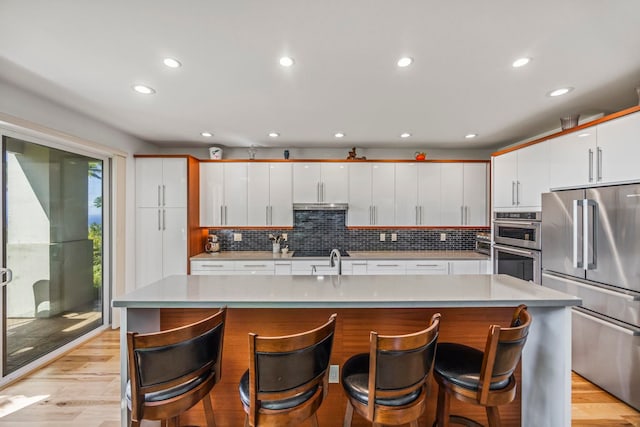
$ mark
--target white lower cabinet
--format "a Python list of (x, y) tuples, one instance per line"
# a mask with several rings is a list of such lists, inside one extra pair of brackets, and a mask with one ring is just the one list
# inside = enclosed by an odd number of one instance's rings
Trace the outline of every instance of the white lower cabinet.
[(329, 263), (328, 259), (309, 259), (305, 260), (291, 260), (291, 275), (324, 275), (337, 274), (338, 270), (337, 267), (331, 267)]
[(226, 260), (222, 261), (212, 260), (191, 260), (191, 275), (274, 275), (275, 268), (274, 261), (270, 260), (259, 260), (255, 261), (239, 260), (234, 261)]
[(368, 260), (367, 263), (367, 275), (389, 275), (406, 274), (407, 265), (407, 261), (395, 260), (374, 260), (376, 261)]
[(416, 261), (411, 261), (407, 262), (406, 274), (415, 275), (445, 275), (449, 274), (449, 261), (433, 260), (418, 260)]

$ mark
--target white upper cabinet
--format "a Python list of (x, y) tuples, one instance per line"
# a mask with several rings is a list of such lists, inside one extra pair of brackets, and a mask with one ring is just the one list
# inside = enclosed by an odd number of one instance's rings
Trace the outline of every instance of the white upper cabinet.
[(464, 193), (463, 195), (464, 186), (463, 163), (441, 163), (441, 225), (463, 225), (464, 217)]
[(390, 225), (395, 225), (395, 165), (391, 163), (351, 163), (349, 167), (349, 208), (347, 216), (349, 226)]
[(565, 188), (582, 187), (601, 184), (623, 183), (640, 179), (640, 169), (637, 165), (637, 160), (640, 156), (640, 113), (633, 113), (601, 124), (561, 136), (550, 140), (550, 188)]
[(442, 204), (442, 163), (422, 163), (418, 165), (418, 215), (419, 225), (430, 226), (440, 225), (444, 223), (441, 216)]
[(488, 226), (488, 208), (487, 204), (488, 172), (486, 163), (463, 163), (463, 208), (462, 225), (471, 226)]
[(596, 169), (596, 182), (609, 183), (631, 181), (637, 181), (640, 177), (640, 169), (639, 165), (640, 153), (640, 113), (635, 113), (611, 121), (605, 122), (597, 126), (597, 143), (595, 171)]
[(597, 150), (597, 127), (592, 127), (579, 132), (575, 132), (559, 136), (548, 141), (550, 144), (549, 150), (550, 188), (566, 188), (583, 186), (596, 183), (596, 172), (594, 168), (594, 162)]
[(518, 208), (534, 210), (541, 208), (541, 194), (550, 190), (550, 163), (549, 142), (540, 143), (493, 157), (493, 195), (495, 208)]
[(184, 158), (138, 158), (136, 161), (136, 207), (187, 207), (187, 160)]
[(343, 162), (332, 162), (328, 163), (314, 162), (307, 163), (294, 163), (293, 170), (293, 202), (298, 203), (315, 203), (319, 202), (328, 203), (346, 203), (348, 200), (348, 172), (349, 174), (348, 164)]
[(247, 207), (248, 225), (253, 226), (293, 226), (292, 196), (292, 168), (290, 163), (248, 163), (248, 203)]
[(416, 225), (420, 225), (420, 208), (418, 199), (419, 189), (419, 179), (418, 181), (419, 165), (416, 163), (397, 163), (395, 170), (395, 217), (396, 225), (407, 226)]
[(228, 226), (247, 226), (247, 163), (226, 163), (202, 162), (200, 166), (200, 226), (205, 227)]

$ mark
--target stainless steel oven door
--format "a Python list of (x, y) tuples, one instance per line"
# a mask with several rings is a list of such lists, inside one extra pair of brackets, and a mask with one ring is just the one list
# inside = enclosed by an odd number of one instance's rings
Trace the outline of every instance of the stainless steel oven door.
[(541, 253), (538, 251), (493, 244), (494, 274), (507, 274), (527, 281), (531, 281), (537, 284), (541, 284)]
[(541, 222), (537, 221), (516, 221), (494, 220), (494, 242), (501, 244), (509, 245), (537, 250), (541, 250)]

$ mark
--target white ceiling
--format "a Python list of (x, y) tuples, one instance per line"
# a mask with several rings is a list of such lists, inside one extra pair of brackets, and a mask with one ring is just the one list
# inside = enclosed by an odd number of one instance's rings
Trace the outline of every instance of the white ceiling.
[[(640, 86), (640, 0), (452, 0), (442, 1), (420, 0), (187, 0), (83, 1), (71, 0), (0, 0), (0, 78), (97, 118), (146, 141), (173, 146), (199, 146), (352, 147), (496, 148), (559, 127), (559, 118), (575, 112), (585, 116), (616, 111), (639, 103), (634, 87)], [(141, 82), (156, 88), (154, 96), (138, 95), (130, 87)], [(545, 94), (564, 85), (576, 88), (570, 94), (552, 99)], [(510, 64), (522, 55), (534, 58), (528, 66), (515, 70)], [(168, 56), (179, 59), (184, 67), (169, 70), (161, 61)], [(295, 58), (295, 65), (287, 70), (277, 63), (283, 54)], [(402, 56), (414, 57), (414, 65), (399, 69), (395, 62)], [(271, 130), (282, 134), (277, 140), (266, 136)], [(341, 141), (332, 136), (338, 130), (347, 134)], [(212, 139), (200, 136), (202, 130), (214, 132)], [(465, 140), (466, 133), (479, 133), (475, 140)], [(412, 138), (400, 139), (401, 132), (411, 132)]]

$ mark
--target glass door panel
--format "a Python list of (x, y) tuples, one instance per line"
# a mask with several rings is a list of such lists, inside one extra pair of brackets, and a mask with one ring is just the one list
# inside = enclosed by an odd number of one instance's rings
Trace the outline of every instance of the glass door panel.
[(3, 266), (11, 270), (12, 280), (3, 286), (3, 377), (103, 324), (103, 249), (102, 245), (103, 229), (103, 160), (5, 136), (2, 142), (3, 182)]

